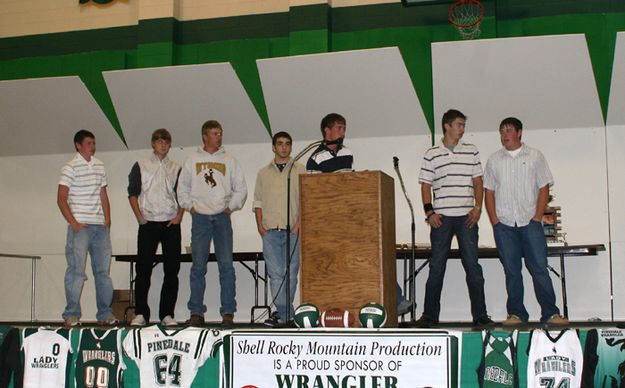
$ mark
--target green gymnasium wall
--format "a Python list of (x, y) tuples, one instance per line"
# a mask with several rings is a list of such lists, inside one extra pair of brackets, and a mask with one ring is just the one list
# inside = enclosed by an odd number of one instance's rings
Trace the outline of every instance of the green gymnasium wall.
[[(0, 80), (77, 75), (82, 79), (122, 139), (123, 133), (102, 76), (103, 71), (205, 63), (230, 62), (235, 70), (267, 130), (271, 130), (256, 63), (257, 59), (348, 50), (398, 46), (401, 52), (431, 130), (435, 128), (432, 91), (431, 42), (460, 40), (459, 36), (447, 19), (448, 1), (426, 6), (404, 7), (399, 3), (335, 8), (323, 4), (295, 7), (284, 13), (253, 15), (180, 22), (172, 18), (144, 20), (135, 26), (6, 38), (0, 39)], [(607, 111), (616, 33), (625, 29), (625, 2), (614, 0), (492, 0), (485, 1), (486, 15), (482, 25), (482, 39), (561, 34), (583, 33), (586, 37), (604, 117)]]

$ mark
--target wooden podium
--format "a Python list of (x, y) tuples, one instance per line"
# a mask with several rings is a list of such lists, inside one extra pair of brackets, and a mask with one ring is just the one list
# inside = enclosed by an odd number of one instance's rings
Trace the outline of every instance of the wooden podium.
[(358, 326), (358, 312), (365, 303), (374, 302), (382, 304), (387, 310), (387, 327), (397, 326), (394, 180), (381, 171), (311, 174), (300, 176), (301, 230), (301, 265), (300, 298), (302, 303), (313, 303), (322, 311), (332, 308), (349, 309), (354, 315)]

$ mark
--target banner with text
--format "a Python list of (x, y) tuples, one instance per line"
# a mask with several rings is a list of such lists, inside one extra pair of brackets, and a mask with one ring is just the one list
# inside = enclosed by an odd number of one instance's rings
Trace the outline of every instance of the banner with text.
[(255, 332), (235, 331), (225, 339), (228, 388), (379, 388), (458, 387), (458, 369), (461, 334), (447, 331), (387, 330), (338, 331), (295, 330)]

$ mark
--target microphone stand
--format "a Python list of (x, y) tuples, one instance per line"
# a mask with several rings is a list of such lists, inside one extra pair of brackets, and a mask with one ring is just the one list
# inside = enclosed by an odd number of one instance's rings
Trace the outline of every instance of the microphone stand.
[(290, 286), (291, 250), (291, 239), (290, 210), (291, 198), (290, 194), (291, 180), (291, 172), (295, 162), (302, 158), (304, 155), (312, 149), (324, 143), (324, 140), (320, 140), (312, 143), (307, 146), (292, 159), (287, 166), (287, 201), (286, 224), (286, 254), (285, 261), (286, 259), (285, 280), (285, 291), (287, 311), (286, 316), (286, 324), (291, 320), (291, 313), (290, 309), (291, 301), (290, 302), (291, 295)]
[(397, 157), (393, 157), (394, 167), (399, 179), (401, 187), (409, 207), (411, 215), (411, 258), (409, 264), (409, 272), (410, 274), (408, 279), (409, 283), (409, 299), (411, 303), (410, 313), (411, 321), (415, 321), (416, 299), (415, 277), (414, 275), (416, 259), (416, 245), (415, 241), (416, 231), (414, 211), (412, 203), (409, 198), (405, 186), (399, 167), (399, 160)]

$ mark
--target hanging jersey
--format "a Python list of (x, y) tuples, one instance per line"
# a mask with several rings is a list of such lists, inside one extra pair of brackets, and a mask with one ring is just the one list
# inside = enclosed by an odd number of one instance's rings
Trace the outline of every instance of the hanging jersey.
[(120, 388), (122, 373), (125, 368), (123, 361), (121, 350), (121, 330), (107, 330), (85, 329), (80, 332), (78, 351), (75, 364), (75, 383), (76, 388)]
[(24, 329), (22, 332), (22, 344), (21, 348), (24, 359), (24, 369), (23, 388), (50, 387), (66, 387), (68, 382), (67, 376), (69, 371), (67, 367), (68, 356), (72, 351), (69, 336), (70, 331), (66, 330), (50, 330), (42, 328), (38, 329)]
[(560, 332), (550, 332), (540, 329), (532, 330), (528, 354), (527, 377), (528, 388), (538, 387), (545, 388), (573, 388), (580, 387), (583, 367), (583, 356), (580, 341), (576, 331), (567, 329)]
[(618, 388), (625, 387), (625, 330), (616, 328), (607, 328), (603, 329), (595, 329), (588, 331), (586, 339), (586, 344), (584, 360), (583, 386), (590, 388)]
[(478, 368), (478, 380), (481, 388), (518, 387), (518, 380), (516, 358), (516, 340), (518, 333), (515, 329), (512, 333), (497, 333), (486, 330), (482, 331), (483, 345), (483, 351), (481, 364)]
[(0, 325), (0, 345), (3, 344), (5, 338), (9, 331), (13, 329), (13, 327), (11, 326)]
[(155, 325), (150, 327), (131, 330), (123, 341), (123, 347), (128, 357), (135, 361), (140, 372), (140, 388), (157, 387), (190, 387), (200, 366), (202, 366), (207, 358), (211, 357), (213, 349), (222, 339), (221, 331), (215, 330), (201, 329), (190, 327), (180, 330), (166, 330), (159, 325)]
[(4, 388), (8, 386), (13, 378), (13, 388), (22, 388), (23, 378), (23, 369), (20, 352), (20, 330), (16, 328), (12, 328), (4, 337), (0, 351), (0, 387)]

